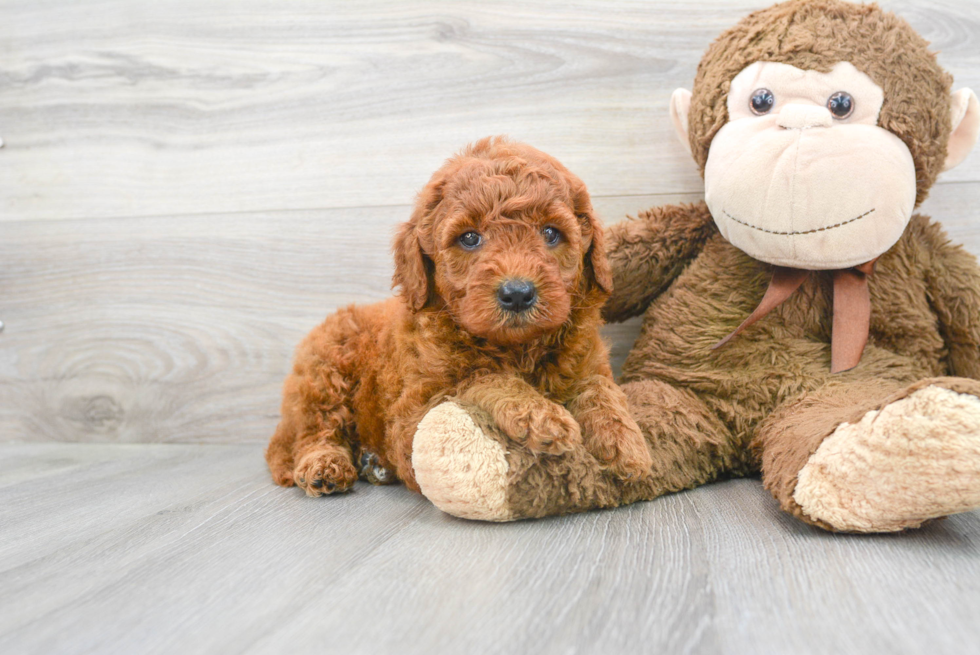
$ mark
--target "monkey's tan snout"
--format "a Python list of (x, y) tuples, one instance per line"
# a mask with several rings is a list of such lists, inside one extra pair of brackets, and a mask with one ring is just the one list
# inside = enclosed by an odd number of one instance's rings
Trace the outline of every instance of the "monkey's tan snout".
[(779, 111), (776, 124), (785, 129), (795, 129), (799, 130), (820, 127), (832, 127), (833, 119), (829, 110), (825, 107), (792, 103), (786, 105)]

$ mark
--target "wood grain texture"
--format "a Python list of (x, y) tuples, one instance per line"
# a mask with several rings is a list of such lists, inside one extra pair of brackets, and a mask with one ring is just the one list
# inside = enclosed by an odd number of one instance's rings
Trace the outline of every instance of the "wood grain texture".
[(402, 487), (373, 488), (360, 482), (349, 496), (314, 499), (270, 485), (258, 446), (0, 444), (0, 651), (6, 653), (435, 653), (970, 653), (980, 636), (980, 556), (980, 513), (960, 515), (908, 534), (858, 537), (825, 533), (785, 517), (756, 480), (730, 481), (620, 509), (570, 517), (500, 525), (453, 520)]
[(406, 210), (381, 209), (328, 214), (284, 213), (277, 216), (240, 215), (129, 220), (73, 221), (48, 224), (9, 223), (2, 245), (6, 328), (0, 340), (0, 419), (6, 439), (145, 441), (265, 441), (278, 415), (279, 388), (288, 369), (294, 345), (332, 309), (354, 302), (374, 301), (390, 294), (389, 228)]
[[(699, 3), (631, 0), (597, 3), (542, 2), (339, 2), (254, 0), (132, 2), (128, 0), (73, 2), (9, 0), (0, 27), (0, 134), (7, 145), (0, 153), (0, 220), (129, 217), (406, 204), (448, 153), (487, 134), (506, 133), (556, 155), (601, 196), (700, 192), (700, 180), (669, 126), (667, 103), (673, 89), (691, 84), (699, 57), (716, 35), (747, 12), (770, 4), (756, 0), (710, 0)], [(897, 0), (881, 3), (905, 17), (940, 51), (940, 62), (956, 76), (958, 86), (980, 87), (980, 3)], [(980, 156), (975, 154), (945, 178), (949, 181), (980, 181)]]

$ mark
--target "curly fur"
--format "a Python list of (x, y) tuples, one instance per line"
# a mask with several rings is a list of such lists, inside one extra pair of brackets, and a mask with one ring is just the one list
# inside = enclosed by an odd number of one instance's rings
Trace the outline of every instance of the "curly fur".
[[(649, 455), (620, 390), (612, 382), (607, 349), (600, 337), (600, 309), (611, 289), (611, 277), (603, 246), (603, 234), (584, 184), (553, 158), (526, 145), (491, 137), (469, 147), (438, 170), (420, 194), (410, 220), (399, 227), (394, 243), (394, 284), (401, 287), (401, 295), (378, 304), (344, 308), (313, 330), (298, 348), (292, 373), (285, 382), (281, 421), (265, 455), (276, 483), (285, 486), (298, 485), (314, 496), (348, 489), (358, 477), (353, 456), (376, 456), (377, 466), (389, 468), (412, 489), (418, 490), (411, 464), (412, 440), (419, 421), (430, 408), (447, 397), (458, 397), (486, 409), (508, 435), (538, 453), (559, 454), (582, 440), (591, 453), (623, 475), (637, 475), (649, 468)], [(532, 281), (537, 288), (538, 302), (520, 314), (501, 310), (496, 290), (504, 280), (516, 277)], [(458, 238), (469, 230), (481, 234), (484, 242), (472, 251), (462, 247)], [(541, 233), (548, 226), (562, 232), (557, 245), (549, 245)]]

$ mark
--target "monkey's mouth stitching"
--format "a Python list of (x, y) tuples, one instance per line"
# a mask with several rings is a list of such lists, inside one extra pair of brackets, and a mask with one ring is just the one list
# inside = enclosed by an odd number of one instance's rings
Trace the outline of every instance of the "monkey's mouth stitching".
[(859, 220), (869, 215), (875, 211), (874, 208), (856, 217), (836, 224), (813, 229), (804, 231), (777, 231), (771, 230), (750, 224), (736, 218), (723, 209), (723, 213), (729, 218), (735, 222), (742, 225), (756, 230), (775, 235), (805, 235), (825, 231), (844, 226)]

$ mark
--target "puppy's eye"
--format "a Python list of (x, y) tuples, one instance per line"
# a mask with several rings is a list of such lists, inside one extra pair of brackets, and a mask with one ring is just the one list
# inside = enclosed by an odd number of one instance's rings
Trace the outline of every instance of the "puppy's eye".
[(841, 120), (850, 116), (854, 109), (854, 101), (851, 95), (846, 92), (836, 92), (828, 100), (827, 107), (835, 118)]
[(750, 109), (757, 115), (762, 115), (767, 114), (773, 108), (775, 100), (773, 93), (769, 89), (761, 88), (754, 91), (750, 99)]
[(483, 240), (481, 235), (474, 231), (468, 231), (460, 236), (458, 239), (459, 244), (465, 249), (469, 250), (473, 250), (480, 246)]
[(546, 243), (550, 246), (557, 245), (561, 238), (561, 233), (556, 227), (548, 226), (541, 231)]

